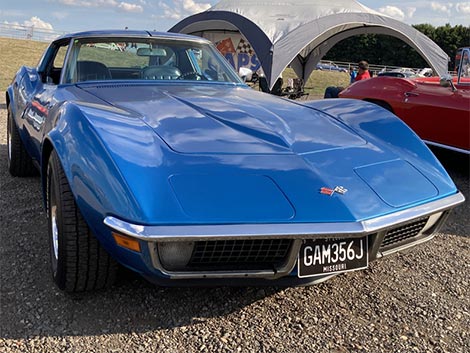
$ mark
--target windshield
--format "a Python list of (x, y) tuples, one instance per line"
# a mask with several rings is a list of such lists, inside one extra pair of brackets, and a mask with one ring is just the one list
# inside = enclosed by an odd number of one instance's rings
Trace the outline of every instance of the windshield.
[(127, 80), (175, 80), (198, 81), (213, 81), (239, 84), (243, 83), (238, 76), (225, 60), (212, 45), (198, 41), (162, 38), (133, 38), (87, 38), (75, 39), (68, 59), (68, 63), (64, 78), (65, 83), (75, 83), (88, 81)]

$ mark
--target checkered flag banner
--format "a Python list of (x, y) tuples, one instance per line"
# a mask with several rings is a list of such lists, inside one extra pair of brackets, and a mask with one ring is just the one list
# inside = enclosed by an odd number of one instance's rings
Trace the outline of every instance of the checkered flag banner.
[(245, 53), (250, 55), (250, 56), (254, 54), (254, 52), (250, 44), (242, 38), (239, 43), (237, 47), (237, 52), (240, 53)]
[(219, 51), (220, 52), (224, 55), (227, 53), (235, 53), (235, 49), (232, 42), (231, 38), (226, 38), (216, 43), (216, 46)]

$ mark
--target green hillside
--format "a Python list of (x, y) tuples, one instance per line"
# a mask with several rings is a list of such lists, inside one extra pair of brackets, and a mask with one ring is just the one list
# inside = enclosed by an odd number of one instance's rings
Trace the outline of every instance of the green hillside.
[[(18, 69), (23, 65), (32, 66), (36, 66), (41, 56), (48, 44), (48, 43), (34, 41), (5, 38), (0, 38), (0, 91), (4, 92), (12, 80)], [(2, 98), (4, 95), (2, 92)]]

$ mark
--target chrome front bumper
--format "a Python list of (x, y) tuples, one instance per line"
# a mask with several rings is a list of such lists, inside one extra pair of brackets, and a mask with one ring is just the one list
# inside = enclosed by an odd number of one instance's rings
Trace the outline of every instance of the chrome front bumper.
[[(104, 223), (114, 231), (127, 236), (147, 242), (152, 259), (153, 266), (164, 274), (173, 279), (218, 278), (255, 278), (276, 279), (287, 275), (295, 268), (297, 257), (303, 239), (338, 238), (347, 238), (367, 236), (373, 237), (368, 250), (372, 260), (408, 248), (431, 239), (444, 222), (450, 210), (465, 201), (464, 196), (459, 192), (450, 196), (408, 209), (371, 219), (355, 222), (333, 223), (291, 223), (269, 224), (183, 225), (157, 225), (147, 226), (132, 224), (111, 216), (105, 218)], [(245, 271), (235, 271), (175, 272), (166, 270), (159, 259), (157, 248), (158, 242), (180, 242), (224, 240), (261, 239), (293, 239), (293, 245), (285, 264), (278, 269)], [(431, 224), (427, 225), (422, 235), (395, 247), (389, 247), (384, 251), (379, 251), (387, 230), (398, 227), (416, 219), (433, 215)]]

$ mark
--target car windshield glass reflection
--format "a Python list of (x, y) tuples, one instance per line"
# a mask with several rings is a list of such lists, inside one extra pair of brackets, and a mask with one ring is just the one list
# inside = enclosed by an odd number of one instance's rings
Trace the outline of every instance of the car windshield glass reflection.
[(211, 81), (241, 84), (242, 82), (233, 70), (213, 47), (207, 43), (196, 41), (159, 39), (151, 38), (90, 38), (75, 41), (69, 59), (65, 82), (74, 83), (90, 81), (123, 80), (158, 80)]

